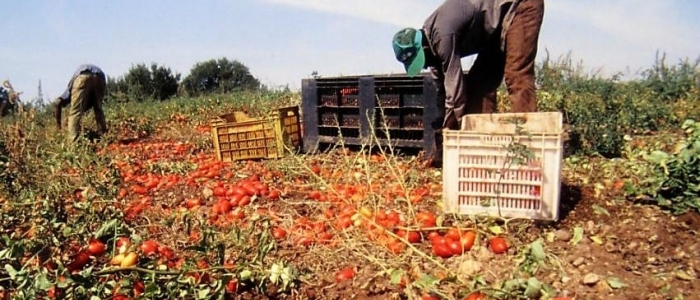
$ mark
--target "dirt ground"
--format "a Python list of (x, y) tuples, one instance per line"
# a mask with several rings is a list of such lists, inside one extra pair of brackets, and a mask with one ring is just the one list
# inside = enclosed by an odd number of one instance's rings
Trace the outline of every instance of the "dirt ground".
[[(700, 299), (700, 282), (696, 279), (700, 269), (700, 261), (698, 232), (700, 232), (700, 216), (694, 212), (678, 216), (671, 216), (653, 206), (635, 204), (624, 200), (606, 201), (595, 198), (589, 189), (576, 187), (565, 187), (562, 199), (563, 217), (555, 224), (530, 224), (518, 239), (526, 243), (546, 235), (553, 236), (553, 241), (546, 244), (547, 250), (554, 254), (561, 264), (564, 274), (553, 272), (544, 279), (564, 295), (577, 299)], [(400, 287), (391, 284), (385, 279), (376, 279), (371, 272), (359, 272), (354, 281), (337, 284), (331, 280), (302, 285), (300, 289), (287, 298), (300, 299), (407, 299)], [(512, 263), (510, 258), (495, 258), (485, 248), (477, 251), (475, 257), (487, 266), (505, 267)], [(572, 245), (573, 231), (577, 226), (583, 229), (584, 237), (576, 245)], [(311, 266), (320, 263), (312, 257), (300, 255), (296, 264), (304, 265), (306, 260)], [(275, 299), (270, 296), (243, 294), (241, 299)], [(624, 286), (613, 288), (607, 278), (615, 278)], [(461, 258), (450, 258), (456, 266)], [(600, 238), (599, 243), (592, 240), (594, 236)], [(594, 209), (594, 204), (602, 208)]]
[[(517, 224), (518, 232), (509, 233), (509, 242), (525, 245), (543, 237), (545, 249), (550, 255), (548, 263), (559, 266), (537, 275), (538, 279), (554, 287), (560, 295), (578, 299), (699, 299), (700, 283), (697, 278), (700, 273), (700, 240), (697, 235), (700, 230), (700, 216), (695, 212), (673, 217), (655, 206), (635, 203), (622, 199), (620, 193), (612, 190), (597, 195), (591, 187), (564, 183), (562, 189), (560, 221), (553, 223), (525, 222)], [(234, 299), (408, 299), (400, 285), (390, 283), (387, 276), (377, 276), (377, 269), (345, 254), (342, 245), (336, 249), (328, 249), (321, 246), (302, 249), (283, 243), (277, 254), (291, 261), (304, 273), (312, 273), (291, 294), (279, 296), (273, 286), (267, 295), (240, 290)], [(499, 281), (505, 272), (513, 272), (517, 253), (510, 251), (505, 255), (497, 256), (490, 252), (483, 242), (476, 244), (469, 253), (442, 260), (444, 264), (460, 272), (465, 264), (477, 264), (489, 282)], [(312, 215), (317, 213), (297, 203), (303, 196), (291, 196), (275, 210), (293, 212), (298, 215)], [(336, 283), (333, 276), (340, 267), (354, 266), (357, 271), (354, 280)], [(435, 202), (441, 195), (435, 194), (432, 201), (421, 204), (435, 211)], [(419, 247), (429, 253), (429, 244), (424, 242)], [(434, 183), (440, 184), (440, 178), (433, 178)], [(320, 253), (336, 253), (331, 257)], [(577, 229), (584, 234), (577, 237)]]

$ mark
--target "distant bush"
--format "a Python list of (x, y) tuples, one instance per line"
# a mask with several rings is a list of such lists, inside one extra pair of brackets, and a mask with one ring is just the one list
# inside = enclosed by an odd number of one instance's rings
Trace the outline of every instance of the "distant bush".
[(688, 111), (689, 107), (700, 108), (699, 75), (698, 63), (681, 62), (676, 66), (667, 66), (663, 60), (658, 60), (653, 68), (642, 73), (643, 79), (621, 82), (619, 74), (608, 78), (586, 74), (581, 65), (573, 65), (569, 56), (557, 61), (551, 61), (548, 56), (537, 68), (538, 104), (540, 111), (561, 111), (564, 115), (565, 121), (570, 127), (570, 151), (587, 155), (595, 153), (608, 157), (619, 156), (622, 150), (624, 136), (630, 134), (645, 134), (664, 129), (680, 127), (682, 120), (697, 116), (700, 112), (696, 109)]
[(132, 67), (124, 76), (117, 78), (109, 77), (107, 86), (110, 99), (122, 102), (127, 101), (143, 101), (149, 99), (161, 101), (166, 100), (177, 95), (180, 78), (180, 74), (175, 73), (169, 68), (152, 63), (150, 68), (143, 64), (138, 64)]

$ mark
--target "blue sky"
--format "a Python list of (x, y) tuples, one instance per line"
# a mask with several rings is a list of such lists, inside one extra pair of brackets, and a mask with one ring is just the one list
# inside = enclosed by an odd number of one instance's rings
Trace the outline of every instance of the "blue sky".
[[(407, 26), (420, 27), (423, 21), (443, 0), (213, 0), (191, 1), (160, 0), (80, 1), (54, 0), (5, 1), (0, 8), (0, 25), (3, 30), (0, 45), (0, 80), (9, 79), (26, 101), (37, 96), (37, 83), (41, 80), (45, 98), (53, 99), (63, 91), (72, 73), (79, 64), (89, 62), (100, 65), (110, 77), (122, 76), (133, 64), (154, 62), (168, 67), (185, 76), (196, 62), (222, 57), (238, 60), (249, 67), (252, 74), (268, 86), (286, 86), (299, 90), (302, 78), (308, 77), (315, 69), (322, 76), (399, 73), (404, 71), (394, 58), (390, 43), (391, 36), (399, 29)], [(545, 17), (540, 38), (538, 60), (542, 60), (548, 50), (550, 57), (557, 58), (570, 52), (575, 61), (582, 61), (584, 67), (592, 71), (600, 70), (603, 75), (619, 72), (632, 73), (652, 66), (657, 51), (666, 52), (669, 62), (674, 63), (683, 58), (695, 59), (700, 56), (700, 1), (694, 0), (586, 0), (546, 0)], [(474, 58), (463, 59), (466, 69)]]

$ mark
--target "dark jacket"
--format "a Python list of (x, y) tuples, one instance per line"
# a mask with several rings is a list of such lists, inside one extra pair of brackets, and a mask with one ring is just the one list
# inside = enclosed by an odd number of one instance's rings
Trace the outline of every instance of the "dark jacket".
[(461, 58), (479, 53), (488, 45), (493, 45), (496, 41), (500, 46), (500, 50), (504, 50), (505, 40), (505, 33), (512, 22), (515, 8), (521, 0), (445, 0), (427, 19), (422, 28), (433, 54), (441, 64), (434, 72), (437, 77), (438, 83), (444, 83), (446, 105), (454, 104), (454, 99), (465, 97), (463, 86), (463, 72), (461, 62)]

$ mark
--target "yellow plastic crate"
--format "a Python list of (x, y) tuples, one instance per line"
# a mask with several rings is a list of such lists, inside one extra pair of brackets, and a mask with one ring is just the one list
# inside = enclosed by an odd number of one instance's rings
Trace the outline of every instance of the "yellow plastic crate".
[(241, 112), (237, 111), (232, 113), (221, 115), (217, 117), (210, 120), (210, 124), (213, 128), (213, 126), (218, 126), (223, 125), (227, 123), (240, 122), (251, 120), (251, 119), (245, 112)]
[[(559, 216), (561, 181), (561, 172), (563, 156), (563, 121), (562, 114), (558, 112), (541, 112), (543, 113), (497, 114), (482, 114), (468, 115), (463, 118), (461, 130), (444, 130), (443, 135), (443, 212), (457, 214), (499, 216), (507, 218), (521, 218), (541, 220), (557, 220)], [(520, 119), (522, 131), (517, 131), (512, 118)]]
[(301, 134), (299, 110), (298, 106), (276, 109), (270, 116), (263, 118), (249, 118), (244, 121), (224, 122), (212, 120), (212, 125), (211, 129), (214, 148), (217, 159), (225, 162), (232, 161), (255, 159), (271, 159), (284, 157), (287, 151), (286, 146), (296, 152), (301, 146)]

